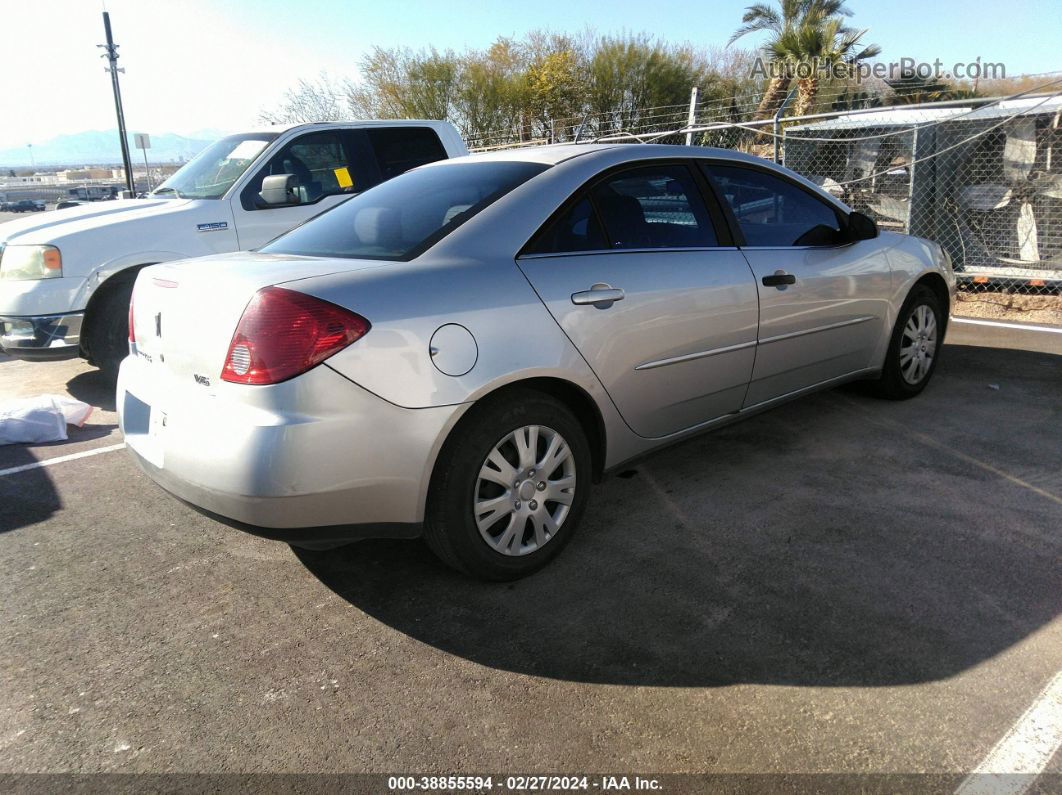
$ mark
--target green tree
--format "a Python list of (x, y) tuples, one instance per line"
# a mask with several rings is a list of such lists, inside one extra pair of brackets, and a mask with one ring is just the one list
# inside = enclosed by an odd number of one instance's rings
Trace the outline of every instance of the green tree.
[(487, 146), (508, 142), (508, 137), (519, 125), (522, 111), (528, 106), (528, 91), (524, 76), (525, 65), (523, 56), (511, 39), (499, 38), (484, 52), (469, 51), (463, 58), (453, 103), (454, 121), (466, 139), (473, 145)]
[(567, 130), (576, 125), (583, 112), (582, 98), (585, 70), (577, 45), (570, 37), (554, 35), (532, 34), (528, 44), (529, 59), (524, 76), (527, 95), (527, 105), (524, 123), (532, 125), (534, 135), (551, 141), (563, 140)]
[(420, 118), (445, 119), (450, 117), (460, 69), (459, 58), (452, 51), (438, 52), (434, 48), (416, 53), (406, 48), (387, 49), (376, 47), (362, 59), (360, 66), (361, 81), (347, 84), (347, 103), (354, 116), (365, 118)]
[(541, 140), (570, 141), (582, 125), (585, 137), (621, 131), (664, 131), (684, 126), (691, 87), (699, 86), (703, 112), (708, 119), (737, 118), (738, 110), (758, 88), (748, 76), (751, 53), (737, 49), (701, 50), (654, 40), (644, 34), (598, 37), (589, 32), (577, 37), (535, 31), (520, 39), (498, 38), (490, 47), (462, 52), (376, 47), (361, 60), (356, 77), (340, 80), (323, 75), (316, 81), (302, 80), (262, 117), (275, 122), (330, 120), (340, 118), (444, 118), (455, 124), (471, 147), (486, 147)]
[(588, 77), (586, 89), (587, 110), (597, 135), (639, 128), (659, 121), (684, 123), (685, 105), (689, 99), (691, 88), (711, 81), (703, 60), (689, 47), (676, 48), (652, 41), (643, 36), (605, 37), (595, 42), (587, 67)]

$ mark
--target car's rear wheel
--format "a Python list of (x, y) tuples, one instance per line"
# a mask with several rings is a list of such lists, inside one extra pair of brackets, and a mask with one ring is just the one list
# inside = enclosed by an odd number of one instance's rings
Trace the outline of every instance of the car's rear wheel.
[(938, 298), (932, 289), (924, 285), (917, 285), (909, 295), (900, 312), (890, 342), (881, 376), (873, 385), (876, 394), (889, 399), (906, 399), (916, 396), (926, 387), (936, 367), (942, 342), (945, 318)]
[(424, 540), (444, 562), (470, 575), (487, 580), (512, 580), (532, 573), (553, 559), (570, 539), (584, 511), (591, 480), (590, 447), (580, 423), (564, 405), (550, 396), (534, 390), (513, 390), (483, 406), (462, 421), (441, 452), (429, 495)]

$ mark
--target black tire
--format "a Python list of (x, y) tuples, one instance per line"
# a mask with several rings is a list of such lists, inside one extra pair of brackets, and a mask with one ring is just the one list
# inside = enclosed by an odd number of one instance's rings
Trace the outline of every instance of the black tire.
[(116, 380), (120, 363), (128, 354), (128, 313), (135, 276), (115, 276), (119, 281), (109, 286), (93, 308), (92, 318), (87, 341), (87, 350), (90, 361), (102, 371), (107, 378)]
[[(872, 393), (885, 399), (902, 400), (914, 397), (923, 391), (932, 377), (938, 362), (942, 346), (946, 320), (939, 299), (934, 291), (923, 283), (913, 288), (899, 314), (890, 341), (881, 376), (870, 384)], [(934, 317), (936, 334), (932, 344), (925, 349), (930, 355), (927, 369), (914, 381), (905, 376), (901, 353), (904, 341), (905, 328), (920, 307), (927, 307)]]
[[(518, 579), (538, 570), (559, 554), (572, 537), (585, 511), (592, 475), (590, 447), (581, 424), (568, 408), (548, 394), (531, 389), (512, 389), (482, 405), (473, 407), (456, 428), (444, 445), (437, 462), (428, 497), (424, 533), (425, 542), (442, 561), (460, 571), (479, 579), (501, 581)], [(494, 485), (480, 482), (480, 470), (495, 447), (511, 433), (530, 425), (545, 427), (540, 444), (545, 444), (545, 432), (558, 433), (570, 451), (574, 465), (575, 485), (570, 507), (554, 534), (537, 548), (522, 554), (503, 554), (489, 544), (477, 525), (473, 507), (475, 500), (486, 498), (479, 490)], [(533, 524), (529, 520), (519, 538), (533, 539)], [(557, 504), (542, 500), (541, 511), (557, 510)], [(534, 503), (527, 499), (525, 510)]]

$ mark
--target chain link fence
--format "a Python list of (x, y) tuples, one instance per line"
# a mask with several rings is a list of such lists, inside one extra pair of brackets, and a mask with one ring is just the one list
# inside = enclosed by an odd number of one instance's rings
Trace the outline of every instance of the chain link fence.
[(811, 115), (784, 118), (785, 104), (775, 118), (765, 118), (754, 94), (684, 107), (672, 106), (557, 120), (531, 137), (526, 129), (502, 130), (470, 143), (472, 150), (484, 150), (556, 142), (639, 142), (684, 143), (735, 149), (781, 162), (876, 220), (880, 228), (913, 234), (939, 242), (951, 258), (962, 288), (969, 293), (1004, 293), (1014, 296), (1060, 296), (1062, 289), (1062, 75), (1043, 76), (1041, 86), (1010, 96), (876, 107), (872, 97), (854, 96), (848, 88), (822, 93)]
[(1059, 125), (1062, 97), (1057, 94), (1002, 101), (980, 107), (919, 108), (911, 106), (864, 114), (840, 114), (832, 118), (795, 124), (783, 130), (782, 162), (875, 219), (882, 228), (910, 233), (938, 241), (951, 257), (962, 286), (972, 290), (1001, 289), (1031, 293), (1057, 293), (1062, 285), (1062, 132)]

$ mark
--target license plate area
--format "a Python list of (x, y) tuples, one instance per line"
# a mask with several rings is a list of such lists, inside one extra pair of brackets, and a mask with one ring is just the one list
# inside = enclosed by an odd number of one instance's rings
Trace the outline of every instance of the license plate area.
[(162, 468), (164, 464), (164, 445), (163, 440), (166, 424), (166, 414), (158, 408), (150, 405), (127, 391), (124, 396), (123, 419), (126, 443), (146, 460), (158, 468)]

